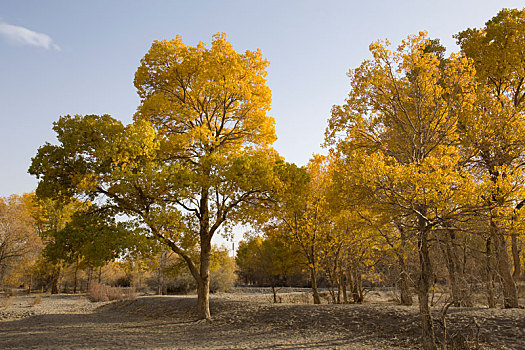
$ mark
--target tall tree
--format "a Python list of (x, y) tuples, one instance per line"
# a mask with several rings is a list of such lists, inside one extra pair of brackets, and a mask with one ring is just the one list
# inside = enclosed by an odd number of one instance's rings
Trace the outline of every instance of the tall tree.
[(299, 246), (302, 254), (307, 262), (310, 273), (314, 304), (320, 304), (320, 298), (317, 285), (321, 249), (325, 248), (328, 218), (326, 195), (326, 189), (329, 179), (326, 169), (327, 163), (326, 157), (319, 155), (314, 155), (306, 168), (299, 168), (292, 164), (288, 165), (284, 175), (285, 183), (284, 191), (280, 194), (279, 203), (273, 211), (271, 225), (281, 225), (281, 231), (290, 241)]
[(352, 180), (368, 194), (371, 204), (386, 214), (398, 213), (404, 216), (404, 228), (418, 244), (419, 262), (419, 275), (417, 286), (424, 349), (437, 349), (429, 304), (429, 293), (433, 280), (433, 274), (430, 251), (430, 234), (443, 220), (458, 214), (469, 201), (472, 188), (469, 178), (459, 171), (458, 164), (460, 158), (456, 142), (456, 129), (460, 113), (469, 113), (473, 89), (473, 70), (464, 57), (453, 55), (446, 60), (440, 60), (435, 53), (428, 49), (431, 43), (424, 32), (403, 41), (397, 50), (388, 50), (389, 42), (375, 42), (370, 47), (374, 59), (365, 62), (357, 69), (350, 71), (351, 90), (344, 106), (334, 106), (327, 133), (327, 141), (339, 149), (357, 171), (353, 171)]
[(518, 296), (508, 257), (506, 236), (510, 234), (515, 262), (518, 270), (520, 265), (518, 249), (518, 232), (511, 230), (513, 221), (521, 214), (524, 198), (525, 179), (522, 168), (525, 158), (525, 63), (522, 50), (525, 46), (525, 10), (512, 10), (504, 9), (486, 23), (485, 27), (480, 29), (466, 29), (455, 36), (463, 52), (473, 60), (479, 85), (477, 96), (477, 117), (462, 121), (462, 141), (472, 154), (472, 161), (478, 169), (478, 176), (486, 185), (485, 200), (491, 208), (489, 215), (489, 241), (487, 245), (487, 254), (493, 244), (503, 289), (504, 306), (510, 308), (518, 307)]
[[(48, 144), (40, 148), (29, 171), (42, 178), (37, 193), (44, 195), (84, 195), (114, 213), (125, 214), (148, 227), (150, 234), (184, 259), (198, 286), (198, 316), (203, 319), (210, 319), (209, 298), (211, 238), (221, 230), (227, 231), (236, 223), (249, 221), (254, 208), (269, 199), (269, 191), (278, 180), (274, 169), (283, 164), (277, 153), (268, 146), (275, 140), (273, 119), (265, 114), (270, 108), (270, 91), (266, 84), (265, 77), (268, 64), (259, 51), (246, 51), (243, 55), (235, 52), (223, 33), (214, 36), (210, 49), (200, 42), (196, 47), (186, 46), (180, 37), (170, 41), (156, 41), (142, 60), (135, 76), (135, 82), (141, 101), (133, 124), (126, 126), (108, 116), (81, 116), (61, 118), (54, 126), (60, 144), (56, 146)], [(198, 258), (193, 254), (197, 246)]]

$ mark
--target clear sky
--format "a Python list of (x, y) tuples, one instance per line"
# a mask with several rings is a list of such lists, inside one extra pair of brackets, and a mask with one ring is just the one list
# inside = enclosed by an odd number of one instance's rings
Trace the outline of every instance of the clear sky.
[(439, 38), (450, 51), (457, 51), (452, 35), (469, 27), (480, 27), (503, 7), (520, 8), (525, 6), (524, 1), (464, 0), (371, 0), (365, 1), (253, 0), (96, 0), (84, 1), (0, 0), (0, 196), (33, 191), (37, 180), (27, 174), (28, 166), (38, 147), (47, 141), (53, 142), (52, 122), (67, 114), (109, 114), (129, 123), (139, 101), (133, 85), (134, 72), (153, 40), (174, 38), (179, 33), (187, 44), (193, 45), (199, 41), (210, 42), (213, 33), (226, 32), (236, 51), (260, 48), (270, 62), (268, 81), (273, 97), (271, 115), (275, 118), (278, 140), (274, 146), (287, 160), (301, 165), (305, 164), (314, 152), (322, 152), (320, 147), (332, 104), (342, 104), (349, 88), (347, 72), (369, 57), (368, 46), (374, 40), (387, 38), (395, 44), (408, 35), (425, 29), (432, 38)]

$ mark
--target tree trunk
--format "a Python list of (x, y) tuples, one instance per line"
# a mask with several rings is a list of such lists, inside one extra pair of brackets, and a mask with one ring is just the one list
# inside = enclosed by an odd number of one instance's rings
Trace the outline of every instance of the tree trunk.
[(60, 276), (61, 271), (61, 267), (59, 266), (54, 268), (52, 274), (50, 283), (51, 285), (51, 294), (58, 294), (59, 292), (59, 287), (58, 287)]
[(516, 285), (512, 276), (507, 252), (505, 239), (504, 235), (500, 234), (495, 226), (492, 223), (494, 245), (498, 269), (501, 279), (502, 289), (504, 300), (504, 308), (519, 308), (517, 290)]
[(317, 277), (316, 272), (314, 267), (310, 267), (311, 279), (313, 296), (314, 304), (319, 304), (321, 303), (320, 298), (318, 291), (317, 282)]
[(73, 293), (75, 294), (77, 293), (78, 281), (78, 267), (79, 269), (78, 259), (75, 265), (74, 276), (74, 286)]
[(364, 300), (364, 292), (362, 286), (362, 280), (361, 271), (357, 270), (356, 271), (356, 285), (358, 297), (357, 303), (362, 303)]
[(51, 294), (57, 294), (59, 293), (58, 282), (58, 276), (53, 276), (51, 283)]
[(428, 230), (425, 219), (422, 217), (418, 217), (418, 243), (420, 267), (420, 275), (417, 286), (418, 297), (420, 314), (422, 331), (422, 343), (424, 350), (437, 350), (433, 325), (429, 303), (429, 292), (432, 284), (433, 276), (428, 243)]
[(409, 306), (413, 304), (413, 299), (410, 290), (409, 278), (404, 257), (400, 254), (396, 254), (399, 266), (400, 271), (400, 275), (397, 284), (400, 293), (400, 297), (401, 305)]
[(30, 277), (30, 279), (28, 289), (28, 294), (31, 294), (33, 281), (33, 272), (31, 272)]
[(406, 246), (407, 240), (407, 235), (400, 221), (395, 219), (396, 226), (400, 234), (401, 243), (400, 248), (401, 251), (396, 251), (395, 254), (398, 262), (400, 274), (399, 273), (399, 278), (396, 284), (398, 288), (400, 293), (400, 297), (401, 305), (409, 306), (413, 304), (413, 300), (412, 295), (410, 291), (410, 286), (408, 270), (406, 264), (406, 259), (404, 254), (407, 250)]
[(276, 303), (278, 302), (277, 297), (277, 292), (274, 284), (272, 282), (271, 289), (272, 287), (273, 298), (273, 302)]
[(514, 235), (511, 236), (511, 243), (512, 253), (514, 268), (512, 276), (515, 282), (516, 282), (520, 279), (521, 275), (521, 266), (520, 251), (519, 247), (518, 236), (514, 234)]
[(494, 272), (492, 266), (492, 237), (488, 236), (486, 243), (486, 278), (487, 296), (488, 308), (495, 308), (496, 306), (494, 288)]
[(342, 291), (343, 299), (343, 303), (348, 303), (348, 298), (346, 284), (344, 273), (342, 268), (341, 267), (340, 274), (340, 283)]
[(340, 270), (339, 268), (335, 271), (334, 272), (334, 278), (336, 282), (337, 286), (337, 304), (339, 304), (341, 303), (342, 287), (339, 270)]
[(209, 306), (209, 291), (210, 279), (209, 272), (211, 253), (211, 243), (209, 238), (205, 238), (203, 242), (201, 239), (200, 269), (200, 277), (198, 281), (198, 295), (197, 310), (199, 319), (203, 319), (210, 320), (211, 316)]
[(333, 304), (336, 304), (337, 302), (336, 294), (335, 289), (335, 271), (332, 271), (329, 267), (327, 275), (329, 283), (329, 291), (332, 301)]
[(348, 274), (352, 294), (353, 302), (356, 303), (362, 303), (363, 301), (363, 294), (362, 287), (361, 274), (358, 268), (352, 262), (351, 267), (351, 268)]
[(448, 229), (445, 235), (444, 250), (448, 274), (448, 279), (450, 292), (453, 302), (453, 306), (457, 307), (464, 306), (470, 306), (471, 303), (465, 289), (466, 282), (463, 277), (462, 271), (459, 267), (459, 261), (454, 244), (455, 244), (455, 233), (452, 229)]

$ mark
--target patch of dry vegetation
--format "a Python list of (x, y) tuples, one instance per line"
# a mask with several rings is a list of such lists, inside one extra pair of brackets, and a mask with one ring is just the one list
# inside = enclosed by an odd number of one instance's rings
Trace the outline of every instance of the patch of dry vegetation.
[(131, 299), (136, 298), (137, 294), (134, 288), (112, 287), (95, 282), (91, 282), (87, 294), (88, 299), (92, 302), (105, 302), (114, 300)]

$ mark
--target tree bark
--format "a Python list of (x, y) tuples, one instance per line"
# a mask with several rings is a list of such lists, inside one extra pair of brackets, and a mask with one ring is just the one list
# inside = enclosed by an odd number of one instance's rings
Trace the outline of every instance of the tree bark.
[(454, 230), (450, 229), (447, 229), (444, 239), (444, 251), (446, 259), (446, 263), (448, 272), (448, 278), (450, 293), (452, 298), (453, 306), (457, 307), (464, 306), (471, 306), (471, 302), (465, 289), (466, 282), (463, 275), (463, 269), (461, 269), (455, 245), (456, 236)]
[(274, 284), (272, 282), (271, 289), (272, 287), (273, 298), (273, 302), (276, 303), (278, 302), (277, 297), (277, 292)]
[(210, 282), (209, 271), (211, 256), (211, 244), (212, 232), (210, 232), (209, 194), (209, 189), (204, 187), (201, 191), (201, 196), (199, 206), (199, 214), (200, 229), (199, 233), (200, 239), (200, 264), (197, 278), (198, 290), (197, 311), (199, 319), (211, 320), (211, 316), (209, 306), (209, 286)]
[(517, 290), (515, 282), (512, 276), (506, 247), (505, 236), (501, 234), (492, 221), (491, 225), (495, 251), (498, 269), (499, 274), (500, 274), (505, 308), (519, 308)]
[(210, 320), (211, 316), (209, 306), (209, 289), (210, 279), (209, 272), (211, 253), (211, 243), (209, 238), (201, 242), (200, 266), (199, 273), (200, 277), (198, 281), (198, 295), (197, 310), (199, 319), (203, 319)]
[(314, 304), (320, 304), (320, 298), (317, 285), (317, 277), (316, 272), (314, 267), (310, 267), (311, 280)]
[(77, 293), (78, 283), (78, 275), (79, 263), (77, 258), (77, 261), (75, 265), (74, 276), (74, 286), (73, 293), (75, 294)]
[(361, 274), (359, 270), (355, 264), (351, 263), (351, 268), (349, 272), (349, 278), (351, 289), (353, 301), (355, 303), (362, 303), (364, 298), (362, 289), (362, 285)]
[(339, 273), (340, 269), (339, 267), (334, 273), (334, 278), (336, 282), (337, 286), (337, 304), (340, 304), (341, 302), (342, 290), (342, 283), (341, 285), (342, 279), (341, 281), (340, 276), (341, 274)]
[(431, 309), (429, 305), (429, 292), (432, 284), (433, 276), (428, 243), (428, 230), (426, 222), (424, 218), (420, 216), (418, 219), (418, 243), (420, 267), (420, 274), (417, 287), (422, 332), (423, 350), (437, 350), (431, 313)]
[(486, 244), (486, 278), (487, 296), (488, 308), (495, 308), (496, 306), (494, 288), (494, 272), (492, 266), (492, 238), (490, 235), (487, 239)]
[(409, 278), (404, 257), (400, 254), (396, 254), (399, 266), (400, 272), (399, 278), (397, 282), (397, 286), (400, 293), (400, 297), (401, 305), (409, 306), (413, 304), (413, 300), (412, 296), (410, 292), (410, 287)]
[(50, 283), (51, 285), (51, 294), (58, 294), (59, 292), (59, 285), (58, 287), (60, 277), (61, 269), (61, 267), (59, 266), (54, 268), (53, 269), (53, 270)]
[(401, 251), (395, 249), (395, 255), (399, 266), (399, 278), (396, 282), (396, 286), (398, 287), (400, 295), (400, 299), (401, 305), (409, 306), (413, 304), (413, 300), (412, 295), (410, 291), (410, 286), (408, 270), (406, 264), (406, 259), (404, 255), (406, 251), (406, 246), (407, 236), (405, 231), (400, 221), (396, 220), (395, 222), (398, 230), (400, 234), (401, 243), (400, 247)]
[(452, 253), (453, 247), (452, 248), (453, 240), (453, 233), (450, 229), (445, 234), (445, 242), (444, 244), (445, 248), (445, 252), (446, 264), (448, 272), (448, 279), (451, 297), (452, 297), (453, 305), (458, 308), (461, 304), (461, 299), (456, 277), (456, 269), (457, 265)]
[(343, 303), (348, 303), (348, 298), (346, 284), (344, 273), (342, 268), (341, 267), (340, 274), (340, 283), (342, 291), (343, 299)]
[(520, 279), (521, 275), (521, 263), (518, 236), (514, 234), (511, 237), (511, 243), (512, 253), (514, 268), (512, 276), (515, 282), (516, 282)]

